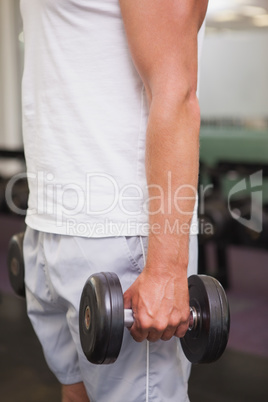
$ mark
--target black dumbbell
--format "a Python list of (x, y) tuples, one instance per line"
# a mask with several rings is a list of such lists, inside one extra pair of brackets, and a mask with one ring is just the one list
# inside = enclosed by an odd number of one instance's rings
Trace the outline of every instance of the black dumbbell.
[(13, 235), (9, 243), (8, 250), (7, 261), (8, 267), (8, 271), (10, 283), (14, 291), (18, 296), (25, 297), (24, 269), (23, 246), (24, 232)]
[[(129, 327), (133, 322), (132, 310), (124, 309), (122, 288), (116, 273), (102, 272), (90, 276), (85, 285), (81, 296), (79, 314), (79, 325), (80, 339), (83, 351), (89, 361), (95, 364), (109, 364), (115, 362), (121, 349), (124, 327)], [(204, 275), (192, 275), (188, 280), (190, 303), (190, 322), (188, 331), (181, 340), (182, 348), (187, 359), (193, 363), (210, 363), (216, 361), (223, 353), (227, 345), (230, 325), (230, 318), (228, 301), (224, 290), (221, 285), (215, 278)]]

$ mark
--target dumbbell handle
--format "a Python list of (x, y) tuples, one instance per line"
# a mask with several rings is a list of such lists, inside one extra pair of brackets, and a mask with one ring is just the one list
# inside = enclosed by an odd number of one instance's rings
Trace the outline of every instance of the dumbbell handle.
[[(197, 321), (198, 317), (197, 316), (197, 312), (195, 308), (194, 307), (190, 307), (190, 317), (188, 330), (190, 330), (195, 329), (197, 325)], [(126, 327), (130, 327), (133, 325), (134, 321), (134, 319), (132, 309), (124, 309), (124, 324)]]

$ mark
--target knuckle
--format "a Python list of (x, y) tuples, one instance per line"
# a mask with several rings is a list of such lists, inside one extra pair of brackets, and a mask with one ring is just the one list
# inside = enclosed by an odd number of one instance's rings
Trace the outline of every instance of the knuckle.
[(139, 337), (132, 335), (134, 336), (132, 336), (134, 340), (138, 343), (141, 343), (143, 340), (143, 338)]
[(167, 327), (167, 323), (163, 321), (156, 321), (154, 325), (154, 328), (157, 333), (161, 333), (161, 334), (165, 331)]
[(186, 309), (182, 309), (184, 310), (177, 310), (173, 312), (169, 318), (169, 320), (168, 325), (172, 328), (177, 328), (178, 326), (187, 324), (189, 320), (189, 311)]
[(134, 330), (130, 330), (130, 333), (133, 338), (135, 341), (140, 343), (141, 342), (146, 338), (137, 330), (133, 329)]
[(180, 325), (177, 329), (175, 333), (175, 336), (181, 338), (183, 338), (185, 335), (187, 331), (187, 326), (183, 325)]
[(189, 311), (183, 311), (180, 316), (179, 320), (179, 324), (182, 325), (186, 325), (188, 323), (189, 319)]
[(148, 341), (152, 342), (156, 342), (159, 338), (159, 335), (158, 337), (154, 335), (149, 335), (147, 338)]
[(150, 320), (148, 320), (148, 318), (144, 315), (140, 315), (137, 321), (137, 325), (140, 329), (144, 330), (148, 330), (149, 329), (151, 325)]
[(172, 316), (171, 317), (169, 321), (169, 327), (174, 328), (176, 328), (177, 327), (179, 323), (179, 319), (175, 316), (174, 315)]
[(163, 341), (167, 341), (171, 339), (173, 335), (173, 332), (167, 331), (165, 331), (162, 336), (161, 338)]
[(188, 322), (189, 320), (190, 315), (190, 311), (188, 310), (186, 310), (183, 315), (182, 318), (183, 322)]

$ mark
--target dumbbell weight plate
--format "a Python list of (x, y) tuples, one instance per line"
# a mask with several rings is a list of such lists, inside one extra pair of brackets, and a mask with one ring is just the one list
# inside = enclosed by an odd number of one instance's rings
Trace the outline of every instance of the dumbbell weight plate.
[(124, 309), (121, 284), (116, 274), (105, 272), (101, 272), (93, 275), (88, 279), (83, 289), (80, 302), (79, 315), (79, 325), (80, 337), (82, 348), (87, 358), (91, 363), (98, 364), (109, 364), (114, 362), (118, 358), (122, 343), (124, 327)]
[(192, 275), (188, 280), (190, 301), (190, 305), (196, 309), (198, 317), (198, 323), (195, 329), (188, 331), (182, 339), (181, 337), (181, 343), (184, 353), (189, 361), (193, 363), (210, 363), (215, 361), (220, 358), (226, 347), (228, 340), (230, 321), (229, 307), (225, 292), (220, 283), (215, 278), (204, 275)]
[(9, 243), (8, 250), (8, 259), (7, 257), (8, 269), (9, 279), (12, 287), (16, 294), (22, 297), (25, 297), (24, 269), (23, 246), (24, 232), (12, 236)]

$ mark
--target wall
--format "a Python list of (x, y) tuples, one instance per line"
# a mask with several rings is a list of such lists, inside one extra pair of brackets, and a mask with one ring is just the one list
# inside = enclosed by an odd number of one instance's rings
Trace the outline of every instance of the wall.
[(0, 148), (16, 149), (21, 147), (22, 142), (21, 133), (21, 119), (20, 86), (22, 63), (21, 51), (18, 39), (18, 35), (21, 29), (19, 10), (19, 0), (0, 0), (0, 83)]
[(206, 35), (203, 50), (201, 69), (200, 92), (200, 104), (202, 117), (206, 119), (224, 118), (253, 119), (268, 119), (268, 30), (236, 31), (216, 33)]

